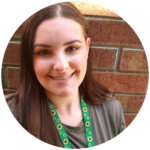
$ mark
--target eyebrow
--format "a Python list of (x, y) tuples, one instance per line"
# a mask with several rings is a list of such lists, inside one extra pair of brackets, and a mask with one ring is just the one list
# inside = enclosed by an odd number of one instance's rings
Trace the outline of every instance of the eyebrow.
[(35, 43), (34, 48), (38, 46), (45, 47), (52, 47), (50, 45), (42, 44), (38, 43), (40, 44), (36, 44)]
[(77, 42), (83, 43), (81, 41), (76, 39), (77, 40), (73, 40), (68, 42), (64, 44), (64, 46), (67, 45)]
[[(64, 44), (64, 46), (67, 45), (77, 42), (83, 43), (81, 41), (76, 39), (77, 40), (73, 40), (68, 42)], [(38, 46), (45, 47), (52, 47), (49, 45), (38, 43), (39, 44), (35, 44), (34, 47), (34, 48)]]

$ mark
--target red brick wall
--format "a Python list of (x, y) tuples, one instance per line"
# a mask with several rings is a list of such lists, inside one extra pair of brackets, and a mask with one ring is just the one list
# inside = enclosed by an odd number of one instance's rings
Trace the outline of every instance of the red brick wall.
[[(148, 67), (147, 60), (142, 44), (133, 29), (121, 18), (116, 14), (100, 6), (94, 5), (82, 2), (74, 2), (75, 6), (80, 10), (85, 17), (88, 22), (89, 26), (89, 30), (88, 34), (92, 41), (91, 45), (93, 68), (93, 73), (97, 80), (106, 86), (116, 97), (120, 101), (122, 105), (127, 126), (131, 123), (136, 116), (140, 109), (144, 101), (147, 89), (148, 79)], [(5, 94), (14, 92), (18, 87), (19, 83), (20, 63), (20, 46), (21, 26), (15, 33), (9, 43), (6, 50), (3, 61), (2, 76), (3, 89)]]

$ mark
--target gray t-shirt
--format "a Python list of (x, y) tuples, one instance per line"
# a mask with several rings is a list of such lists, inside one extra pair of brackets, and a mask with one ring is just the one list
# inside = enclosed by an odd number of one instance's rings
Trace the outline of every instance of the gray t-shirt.
[[(126, 127), (123, 113), (121, 105), (119, 101), (113, 98), (114, 99), (107, 99), (103, 104), (99, 105), (91, 105), (87, 104), (90, 116), (92, 131), (94, 140), (94, 144), (97, 145), (101, 144), (113, 138), (122, 132), (125, 128)], [(72, 148), (85, 148), (87, 147), (87, 143), (85, 135), (84, 126), (84, 121), (82, 121), (79, 127), (73, 127), (66, 125), (63, 124), (69, 139), (72, 146)]]
[[(113, 98), (106, 99), (106, 100), (103, 104), (99, 105), (89, 105), (87, 102), (88, 109), (90, 116), (90, 118), (92, 130), (94, 140), (94, 144), (97, 145), (101, 144), (113, 138), (122, 132), (125, 128), (126, 127), (123, 113), (121, 105), (119, 101), (112, 97)], [(79, 127), (73, 127), (66, 125), (63, 124), (64, 127), (68, 136), (70, 142), (72, 146), (72, 148), (85, 148), (87, 147), (87, 143), (85, 135), (84, 126), (84, 121), (82, 121)], [(17, 115), (15, 111), (14, 110), (14, 99), (12, 99), (12, 100), (8, 102), (9, 107), (14, 115), (15, 116)], [(6, 98), (10, 95), (5, 95), (5, 99)]]

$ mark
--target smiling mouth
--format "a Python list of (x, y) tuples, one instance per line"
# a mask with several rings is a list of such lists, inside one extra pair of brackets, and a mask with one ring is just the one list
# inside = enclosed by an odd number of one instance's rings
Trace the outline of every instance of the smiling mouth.
[(72, 77), (75, 72), (72, 73), (72, 74), (64, 76), (49, 76), (52, 78), (58, 80), (64, 80), (68, 78)]

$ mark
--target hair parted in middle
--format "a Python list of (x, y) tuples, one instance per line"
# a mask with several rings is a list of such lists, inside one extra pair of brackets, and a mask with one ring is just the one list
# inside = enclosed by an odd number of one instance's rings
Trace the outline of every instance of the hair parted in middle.
[[(85, 41), (88, 37), (88, 26), (86, 21), (84, 17), (80, 12), (74, 5), (69, 2), (63, 2), (65, 3), (60, 3), (52, 5), (40, 10), (27, 19), (23, 24), (23, 28), (21, 40), (21, 66), (20, 81), (20, 85), (18, 91), (13, 95), (16, 99), (16, 103), (15, 107), (17, 112), (17, 119), (23, 127), (33, 135), (43, 141), (53, 145), (62, 147), (62, 144), (60, 138), (56, 129), (47, 103), (47, 99), (45, 94), (43, 88), (38, 81), (33, 68), (33, 47), (36, 31), (41, 22), (47, 19), (51, 19), (57, 17), (63, 17), (71, 19), (75, 21), (80, 24), (84, 33)], [(89, 49), (89, 55), (87, 65), (87, 71), (84, 79), (79, 88), (84, 96), (86, 102), (92, 104), (92, 105), (101, 104), (104, 102), (109, 92), (105, 87), (95, 80), (93, 76), (92, 67), (91, 55), (91, 51)]]

